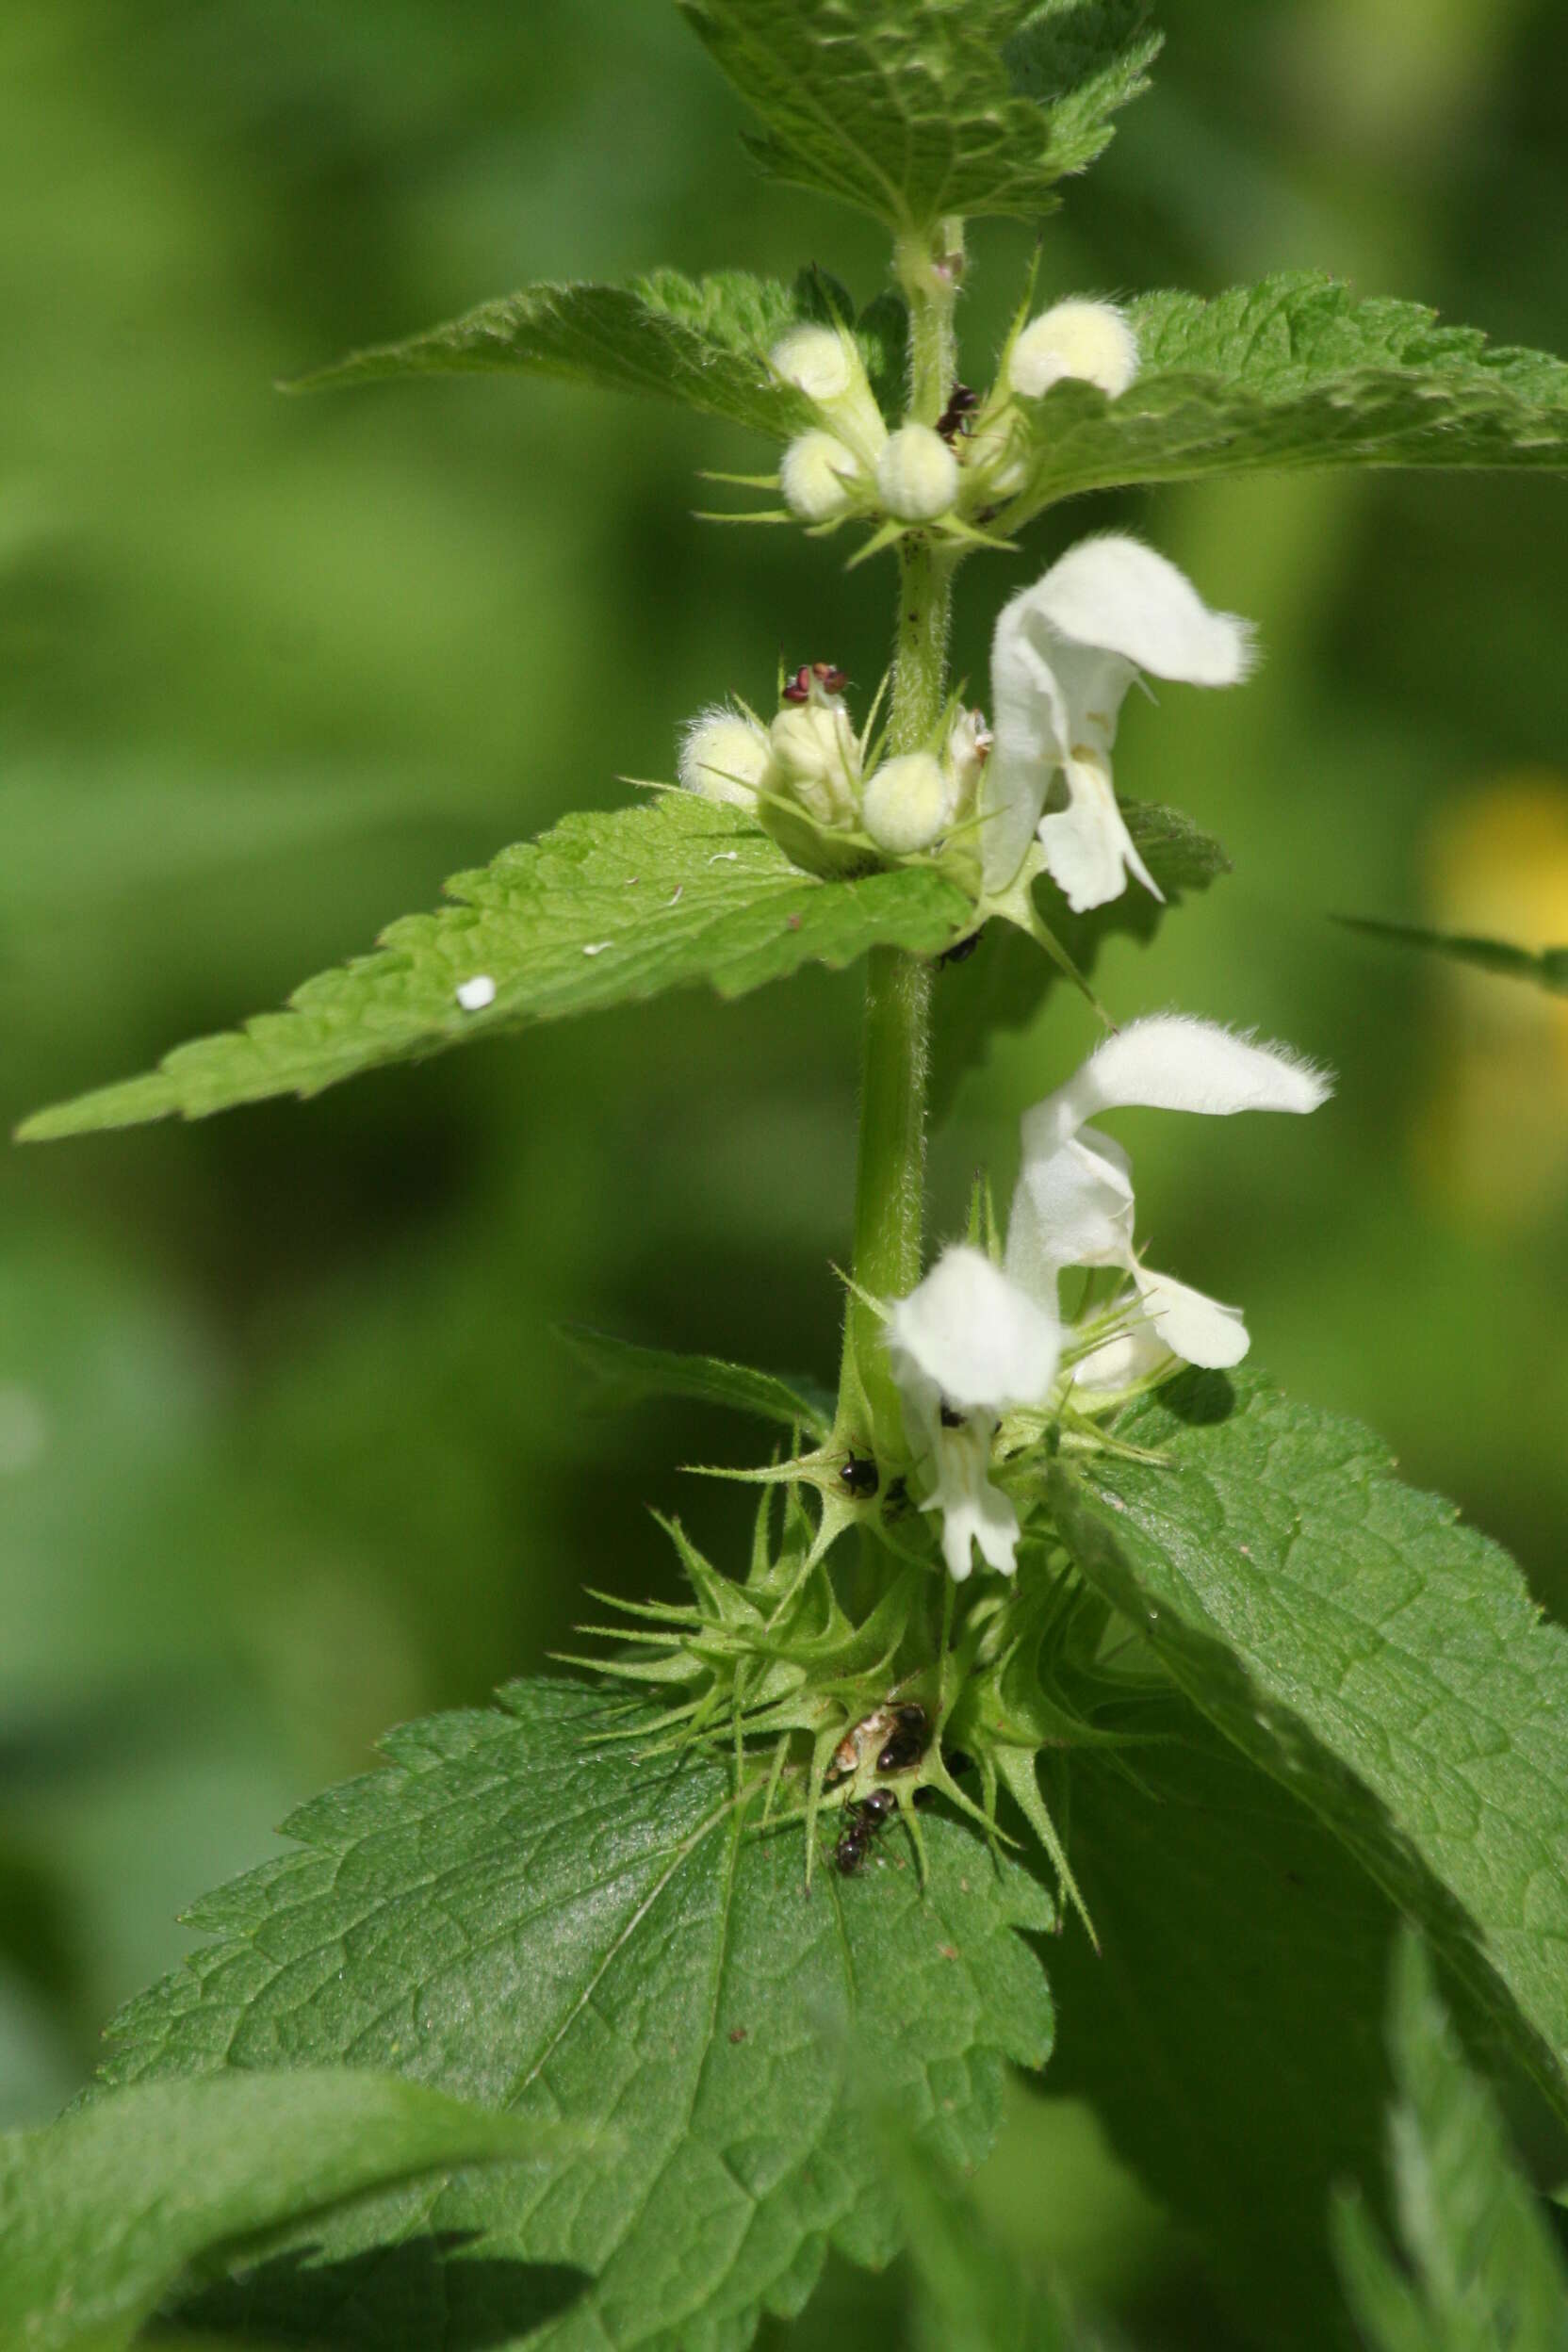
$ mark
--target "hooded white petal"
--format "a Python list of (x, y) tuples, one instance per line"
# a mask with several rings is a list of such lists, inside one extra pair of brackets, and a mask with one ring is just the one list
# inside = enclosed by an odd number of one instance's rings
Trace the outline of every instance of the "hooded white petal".
[(1255, 1043), (1209, 1021), (1178, 1014), (1139, 1019), (1108, 1038), (1086, 1061), (1071, 1080), (1024, 1115), (1022, 1127), (1025, 1159), (1047, 1155), (1087, 1120), (1107, 1109), (1137, 1105), (1220, 1117), (1255, 1109), (1305, 1114), (1321, 1105), (1331, 1090), (1330, 1080), (1284, 1048)]
[(1164, 678), (1212, 687), (1235, 685), (1246, 676), (1253, 659), (1250, 625), (1235, 616), (1209, 611), (1181, 570), (1156, 552), (1124, 534), (1109, 534), (1079, 543), (1054, 565), (1033, 590), (1024, 592), (1053, 634), (1080, 647), (1119, 655), (1135, 668)]
[(1056, 1280), (1064, 1267), (1130, 1265), (1133, 1250), (1134, 1193), (1128, 1156), (1113, 1139), (1086, 1127), (1054, 1152), (1024, 1161), (1010, 1209), (1004, 1264), (1008, 1276), (1033, 1297), (1054, 1302)]
[(1247, 623), (1209, 610), (1175, 566), (1134, 539), (1112, 535), (1081, 543), (1003, 609), (993, 639), (992, 676), (995, 742), (985, 781), (984, 875), (993, 890), (1010, 882), (1039, 823), (1054, 774), (1068, 771), (1070, 807), (1044, 841), (1050, 869), (1079, 912), (1119, 893), (1127, 871), (1148, 882), (1116, 807), (1109, 762), (1122, 700), (1138, 671), (1211, 687), (1237, 683), (1250, 666), (1251, 638)]
[(907, 1402), (926, 1403), (932, 1391), (957, 1411), (999, 1413), (1013, 1406), (1043, 1403), (1055, 1377), (1062, 1335), (1055, 1316), (1022, 1291), (976, 1249), (957, 1245), (945, 1252), (913, 1293), (894, 1305), (886, 1326), (886, 1343), (894, 1376)]
[(1205, 1368), (1225, 1368), (1241, 1361), (1248, 1351), (1250, 1340), (1241, 1311), (1215, 1300), (1170, 1277), (1149, 1273), (1140, 1266), (1133, 1268), (1146, 1320), (1161, 1346), (1189, 1364)]

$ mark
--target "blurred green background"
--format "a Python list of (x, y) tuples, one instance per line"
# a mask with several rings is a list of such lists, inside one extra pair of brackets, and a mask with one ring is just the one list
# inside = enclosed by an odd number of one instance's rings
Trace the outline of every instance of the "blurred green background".
[[(579, 0), (567, 10), (478, 0), (56, 0), (0, 8), (0, 1004), (7, 1119), (268, 1004), (502, 844), (670, 768), (676, 722), (730, 687), (765, 698), (778, 661), (832, 657), (868, 691), (881, 670), (888, 579), (783, 532), (725, 533), (693, 520), (697, 467), (759, 462), (743, 436), (553, 385), (478, 380), (292, 402), (272, 380), (537, 277), (825, 262), (869, 299), (887, 267), (875, 231), (754, 177), (731, 97), (663, 0)], [(551, 1329), (561, 1319), (829, 1373), (853, 1163), (858, 981), (819, 974), (732, 1007), (692, 997), (364, 1081), (318, 1102), (5, 1156), (0, 1239), (0, 2118), (46, 2114), (84, 2079), (106, 2012), (187, 1947), (174, 1915), (208, 1884), (261, 1856), (290, 1803), (360, 1767), (389, 1721), (483, 1695), (566, 1642), (580, 1584), (669, 1590), (673, 1569), (642, 1503), (678, 1507), (705, 1544), (738, 1541), (732, 1493), (677, 1476), (679, 1460), (743, 1460), (747, 1433), (683, 1411), (593, 1417)], [(1099, 977), (1118, 1013), (1173, 1004), (1287, 1037), (1343, 1073), (1336, 1105), (1311, 1122), (1129, 1121), (1155, 1262), (1247, 1306), (1258, 1356), (1292, 1389), (1376, 1420), (1412, 1478), (1443, 1488), (1517, 1550), (1544, 1601), (1566, 1609), (1568, 1006), (1393, 957), (1325, 920), (1340, 908), (1568, 940), (1568, 488), (1553, 481), (1397, 477), (1262, 482), (1084, 506), (1050, 518), (1025, 555), (965, 573), (957, 661), (978, 684), (999, 600), (1085, 527), (1131, 523), (1261, 628), (1267, 663), (1246, 692), (1128, 709), (1122, 788), (1185, 807), (1228, 843), (1238, 872), (1171, 921), (1156, 952), (1116, 946)], [(1512, 0), (1173, 0), (1157, 86), (1043, 237), (1042, 289), (1127, 291), (1317, 265), (1524, 342), (1568, 347), (1568, 52), (1561, 8)], [(1023, 2099), (982, 2189), (997, 2228), (1165, 2344), (1222, 2341), (1180, 2246), (1104, 2158), (1083, 2114)], [(955, 1227), (977, 1159), (1009, 1182), (1015, 1117), (1089, 1041), (1081, 1008), (1059, 1003), (970, 1079), (935, 1154), (937, 1230)], [(983, 383), (1032, 240), (982, 229), (964, 318), (968, 373)]]

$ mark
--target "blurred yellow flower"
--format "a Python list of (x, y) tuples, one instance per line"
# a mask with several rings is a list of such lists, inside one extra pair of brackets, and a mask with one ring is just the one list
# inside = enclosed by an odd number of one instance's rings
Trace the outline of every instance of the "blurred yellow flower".
[[(1433, 966), (1440, 1074), (1415, 1135), (1417, 1160), (1423, 1178), (1443, 1207), (1501, 1228), (1540, 1223), (1568, 1200), (1568, 999), (1456, 964)], [(1544, 949), (1568, 944), (1568, 778), (1548, 772), (1527, 771), (1494, 780), (1443, 813), (1430, 832), (1425, 857), (1427, 917), (1434, 928)]]

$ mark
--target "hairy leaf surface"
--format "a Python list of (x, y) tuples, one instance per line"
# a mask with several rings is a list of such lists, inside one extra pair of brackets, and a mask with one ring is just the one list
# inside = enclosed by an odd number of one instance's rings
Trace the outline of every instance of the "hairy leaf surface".
[(1086, 384), (1063, 381), (1027, 409), (1034, 443), (1032, 479), (1021, 506), (1029, 514), (1061, 498), (1109, 486), (1310, 466), (1561, 467), (1568, 465), (1568, 364), (1540, 351), (1491, 346), (1477, 330), (1444, 325), (1423, 306), (1392, 300), (1356, 301), (1348, 286), (1319, 273), (1289, 272), (1207, 301), (1181, 292), (1151, 293), (1130, 305), (1142, 360), (1135, 384), (1114, 401)]
[(196, 2258), (384, 2184), (450, 2168), (547, 2154), (559, 2132), (466, 2105), (398, 2078), (335, 2067), (264, 2077), (231, 2075), (210, 2081), (152, 2083), (116, 2092), (50, 2126), (0, 2136), (0, 2343), (44, 2352), (125, 2342)]
[(1371, 918), (1345, 916), (1337, 918), (1347, 927), (1379, 940), (1429, 953), (1502, 976), (1526, 980), (1551, 992), (1568, 995), (1568, 946), (1534, 951), (1510, 942), (1459, 934), (1449, 934)]
[(835, 194), (901, 230), (927, 228), (945, 213), (1036, 217), (1052, 206), (1059, 179), (1086, 168), (1108, 143), (1113, 113), (1142, 90), (1160, 39), (1149, 30), (1146, 0), (681, 0), (683, 11), (726, 74), (767, 126), (748, 143), (765, 169), (777, 179)]
[(1489, 2352), (1489, 2347), (1568, 2345), (1568, 2270), (1540, 2204), (1511, 2154), (1500, 2114), (1487, 2085), (1472, 2072), (1434, 1984), (1429, 1962), (1415, 1936), (1404, 1937), (1396, 1965), (1389, 2039), (1399, 2097), (1391, 2118), (1391, 2167), (1402, 2246), (1414, 2278), (1396, 2267), (1360, 2202), (1345, 2197), (1335, 2212), (1336, 2237), (1346, 2288), (1367, 2344), (1380, 2352)]
[(788, 326), (823, 314), (819, 289), (809, 272), (791, 286), (733, 270), (693, 281), (672, 270), (662, 270), (622, 286), (592, 284), (536, 285), (481, 305), (458, 318), (395, 343), (361, 351), (299, 380), (290, 389), (308, 390), (416, 376), (482, 372), (521, 372), (559, 378), (601, 388), (665, 398), (783, 440), (812, 420), (812, 406), (769, 370), (767, 351)]
[(1277, 2352), (1320, 2352), (1352, 2344), (1330, 2252), (1327, 2208), (1335, 2182), (1376, 2173), (1390, 2081), (1380, 2030), (1388, 1960), (1398, 1919), (1394, 1906), (1316, 1816), (1182, 1702), (1168, 1696), (1127, 1723), (1151, 1740), (1125, 1753), (1137, 1786), (1101, 1756), (1073, 1756), (1067, 1775), (1071, 1859), (1102, 1945), (1068, 1934), (1053, 1958), (1053, 1982), (1066, 2024), (1048, 2088), (1084, 2098), (1101, 2118), (1115, 2148), (1177, 2220), (1193, 2231), (1240, 2318)]
[(388, 1769), (321, 1797), (288, 1824), (295, 1850), (204, 1903), (194, 1922), (221, 1938), (122, 2015), (117, 2077), (139, 2079), (354, 2058), (524, 2117), (609, 2129), (616, 2144), (542, 2180), (513, 2171), (383, 2197), (330, 2222), (202, 2309), (258, 2339), (446, 2345), (484, 2321), (483, 2343), (740, 2352), (764, 2308), (793, 2312), (808, 2294), (829, 2240), (858, 2260), (885, 2261), (898, 2243), (895, 2201), (879, 2178), (855, 2078), (890, 2082), (904, 2121), (945, 2162), (972, 2165), (995, 2132), (1004, 2056), (1037, 2066), (1051, 2046), (1051, 2007), (1039, 1964), (1014, 1931), (1051, 1923), (1051, 1905), (1034, 1882), (952, 1823), (930, 1823), (931, 1878), (923, 1895), (908, 1849), (891, 1833), (857, 1880), (819, 1870), (808, 1894), (801, 1830), (741, 1836), (723, 1764), (639, 1759), (622, 1710), (578, 1685), (514, 1685), (498, 1709), (438, 1717), (391, 1736)]
[(1285, 1400), (1258, 1380), (1188, 1375), (1125, 1416), (1118, 1432), (1167, 1458), (1161, 1466), (1102, 1458), (1085, 1481), (1057, 1480), (1062, 1521), (1087, 1576), (1143, 1627), (1178, 1683), (1228, 1735), (1324, 1818), (1408, 1915), (1420, 1919), (1460, 1981), (1500, 2022), (1560, 2105), (1568, 2098), (1568, 1632), (1543, 1620), (1511, 1560), (1439, 1499), (1401, 1485), (1378, 1440), (1360, 1426)]
[[(456, 906), (394, 923), (376, 953), (304, 983), (283, 1012), (256, 1017), (244, 1028), (178, 1047), (155, 1071), (35, 1116), (20, 1133), (36, 1141), (178, 1114), (190, 1119), (280, 1094), (308, 1096), (358, 1072), (503, 1031), (646, 998), (699, 981), (732, 998), (815, 959), (840, 969), (879, 942), (934, 953), (955, 936), (971, 912), (963, 892), (933, 869), (913, 867), (828, 883), (804, 874), (738, 811), (672, 791), (644, 808), (570, 816), (537, 841), (504, 850), (486, 869), (455, 876), (447, 887)], [(482, 1010), (464, 1011), (455, 991), (478, 975), (495, 982), (495, 1000)]]

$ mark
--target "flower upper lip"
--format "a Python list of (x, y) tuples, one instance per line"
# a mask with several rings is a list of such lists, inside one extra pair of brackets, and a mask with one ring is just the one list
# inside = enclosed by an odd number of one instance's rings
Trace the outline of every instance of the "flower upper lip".
[[(1047, 869), (1080, 913), (1121, 893), (1129, 872), (1159, 897), (1117, 808), (1109, 761), (1121, 703), (1138, 673), (1211, 687), (1239, 683), (1252, 664), (1252, 631), (1244, 620), (1209, 610), (1177, 567), (1134, 538), (1114, 533), (1082, 542), (1003, 609), (993, 638), (991, 670), (995, 740), (985, 780), (984, 871), (988, 889), (1005, 889), (1037, 830)], [(1067, 782), (1068, 807), (1044, 815), (1051, 782), (1060, 773)]]

